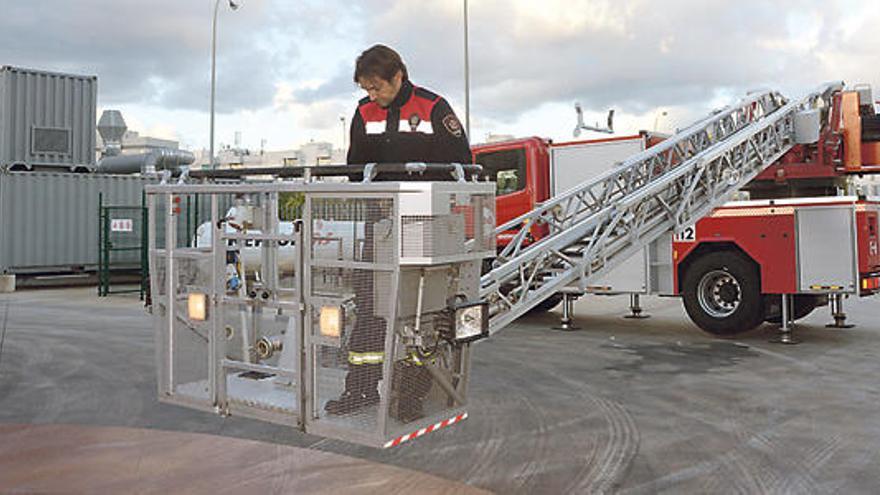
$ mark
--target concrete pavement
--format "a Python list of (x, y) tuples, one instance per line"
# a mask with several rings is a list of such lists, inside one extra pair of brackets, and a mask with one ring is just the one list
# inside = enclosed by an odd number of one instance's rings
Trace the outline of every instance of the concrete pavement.
[(699, 331), (685, 318), (679, 299), (642, 299), (650, 320), (625, 320), (627, 298), (585, 298), (577, 302), (576, 322), (582, 329), (571, 333), (553, 330), (558, 314), (528, 316), (474, 349), (468, 420), (394, 449), (381, 451), (308, 435), (285, 427), (234, 417), (227, 418), (157, 403), (151, 323), (136, 297), (120, 296), (98, 299), (93, 288), (28, 291), (0, 295), (0, 322), (6, 329), (0, 336), (0, 423), (61, 424), (133, 427), (219, 435), (317, 450), (411, 470), (501, 493), (569, 493), (573, 492), (670, 493), (744, 492), (751, 493), (875, 493), (880, 491), (880, 349), (880, 299), (847, 300), (846, 310), (857, 327), (843, 331), (823, 328), (831, 319), (823, 307), (797, 325), (798, 346), (769, 344), (776, 332), (769, 324), (735, 340), (718, 340)]

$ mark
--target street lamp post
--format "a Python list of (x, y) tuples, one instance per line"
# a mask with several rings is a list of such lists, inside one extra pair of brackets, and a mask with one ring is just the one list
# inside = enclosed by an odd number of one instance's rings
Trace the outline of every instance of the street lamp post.
[(468, 1), (464, 0), (464, 55), (465, 89), (465, 127), (468, 139), (471, 139), (470, 130), (470, 100), (469, 77), (469, 51), (468, 28)]
[[(216, 56), (217, 24), (219, 7), (221, 0), (216, 0), (213, 13), (212, 32), (211, 76), (210, 114), (210, 138), (209, 163), (211, 170), (216, 168), (214, 156), (215, 122), (215, 105), (216, 83)], [(229, 6), (232, 10), (236, 10), (240, 7), (240, 3), (233, 0), (227, 0)]]
[(342, 150), (346, 152), (346, 137), (347, 129), (346, 122), (346, 118), (344, 115), (339, 117), (341, 123), (342, 131)]

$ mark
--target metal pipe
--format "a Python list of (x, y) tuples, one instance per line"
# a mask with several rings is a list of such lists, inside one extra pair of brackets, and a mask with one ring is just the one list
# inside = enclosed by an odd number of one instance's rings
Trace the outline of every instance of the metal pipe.
[[(224, 318), (216, 316), (223, 313), (219, 301), (225, 294), (225, 270), (225, 253), (220, 235), (212, 235), (212, 261), (210, 301), (211, 312), (215, 315), (211, 320), (211, 330), (209, 342), (209, 388), (213, 405), (223, 410), (226, 406), (226, 375), (220, 362), (225, 358), (225, 335), (221, 335), (221, 329), (224, 325)], [(210, 208), (211, 225), (215, 230), (220, 219), (219, 200), (218, 195), (210, 194)], [(194, 195), (194, 203), (198, 206), (198, 195)], [(186, 235), (189, 241), (192, 232), (188, 229)]]
[(166, 393), (171, 394), (175, 393), (175, 348), (174, 341), (176, 337), (175, 326), (175, 316), (176, 308), (173, 296), (176, 292), (175, 283), (177, 279), (175, 259), (173, 255), (176, 245), (176, 228), (174, 206), (174, 194), (165, 194), (164, 198), (166, 202), (165, 207), (165, 253), (165, 293), (164, 298), (166, 315), (167, 341), (167, 360), (166, 366), (167, 374)]
[(415, 316), (414, 331), (418, 340), (420, 337), (419, 333), (420, 331), (420, 323), (422, 312), (423, 298), (425, 279), (425, 275), (423, 269), (420, 274), (418, 289), (417, 299), (416, 314)]
[(102, 173), (110, 173), (129, 174), (133, 173), (152, 174), (159, 170), (177, 170), (180, 166), (191, 165), (195, 160), (193, 153), (183, 150), (176, 150), (168, 148), (157, 148), (147, 152), (138, 154), (110, 156), (102, 158), (98, 163), (96, 171)]
[(475, 164), (430, 163), (423, 163), (416, 165), (410, 165), (406, 163), (382, 163), (374, 164), (304, 166), (258, 167), (215, 170), (191, 170), (189, 176), (194, 179), (238, 179), (251, 175), (271, 175), (280, 178), (303, 178), (306, 182), (312, 177), (346, 177), (351, 181), (361, 181), (365, 175), (371, 176), (374, 181), (453, 181), (458, 179), (454, 174), (461, 168), (468, 176), (475, 176), (483, 171), (483, 166)]
[(455, 389), (445, 376), (432, 365), (426, 363), (425, 367), (426, 369), (438, 385), (454, 400), (461, 405), (465, 405), (465, 400)]
[(792, 300), (792, 296), (788, 294), (781, 294), (781, 301), (782, 305), (781, 310), (781, 323), (779, 338), (773, 342), (782, 344), (793, 345), (799, 343), (792, 337), (792, 308), (790, 305)]
[(789, 303), (789, 298), (788, 294), (782, 294), (781, 316), (782, 320), (782, 326), (781, 330), (784, 334), (789, 331)]
[[(251, 338), (249, 328), (249, 314), (252, 313), (252, 306), (239, 307), (239, 312), (241, 328), (242, 360), (246, 363), (251, 363)], [(240, 260), (236, 269), (238, 270), (241, 283), (239, 287), (239, 297), (244, 300), (248, 295), (246, 272), (242, 260)], [(240, 243), (236, 241), (236, 248), (240, 248)]]

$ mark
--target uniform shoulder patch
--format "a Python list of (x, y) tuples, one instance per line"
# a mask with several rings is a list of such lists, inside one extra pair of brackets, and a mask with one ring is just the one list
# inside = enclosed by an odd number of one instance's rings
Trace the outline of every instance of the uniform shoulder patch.
[(462, 137), (463, 133), (462, 125), (456, 116), (452, 112), (442, 119), (442, 123), (448, 132), (458, 138)]
[(417, 96), (428, 99), (432, 101), (436, 100), (440, 96), (435, 93), (429, 90), (419, 87), (415, 87), (414, 91)]

